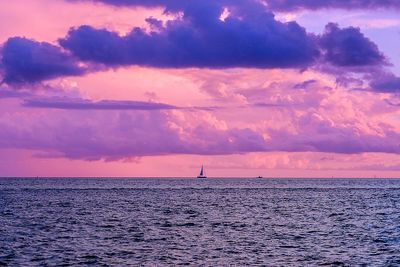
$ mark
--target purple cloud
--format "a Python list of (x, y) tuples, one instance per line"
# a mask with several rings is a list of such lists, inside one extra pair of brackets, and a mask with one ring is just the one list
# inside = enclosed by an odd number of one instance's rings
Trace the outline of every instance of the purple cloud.
[(400, 77), (398, 77), (392, 74), (387, 74), (373, 80), (370, 84), (370, 87), (377, 92), (390, 93), (400, 92)]
[(165, 118), (166, 115), (157, 111), (137, 111), (133, 113), (126, 111), (119, 112), (85, 111), (84, 117), (82, 111), (57, 112), (57, 113), (39, 117), (35, 116), (31, 118), (19, 117), (19, 122), (8, 120), (4, 117), (0, 121), (0, 148), (19, 148), (40, 151), (45, 155), (64, 157), (72, 159), (95, 160), (105, 159), (111, 160), (148, 155), (158, 155), (174, 153), (185, 153), (185, 147), (180, 142), (178, 135), (170, 129)]
[(306, 89), (311, 85), (317, 83), (317, 80), (313, 79), (309, 79), (311, 80), (307, 80), (303, 82), (296, 84), (292, 87), (295, 89)]
[[(153, 18), (146, 19), (152, 29), (151, 33), (141, 28), (135, 28), (125, 36), (121, 36), (114, 32), (104, 29), (98, 29), (85, 25), (75, 28), (71, 28), (67, 36), (59, 41), (62, 48), (46, 43), (42, 43), (18, 37), (11, 38), (3, 45), (1, 68), (3, 82), (10, 84), (33, 83), (62, 76), (81, 75), (89, 71), (95, 71), (103, 66), (107, 68), (135, 65), (160, 68), (228, 68), (232, 67), (255, 68), (304, 68), (317, 66), (320, 70), (334, 74), (343, 75), (343, 72), (367, 72), (372, 68), (381, 68), (387, 64), (386, 59), (375, 44), (361, 33), (359, 29), (352, 27), (341, 29), (334, 23), (327, 24), (324, 35), (318, 36), (309, 34), (295, 22), (283, 23), (275, 20), (274, 15), (265, 10), (264, 6), (259, 3), (244, 0), (220, 2), (210, 1), (189, 1), (185, 2), (169, 1), (148, 1), (144, 5), (158, 5), (164, 3), (172, 7), (183, 6), (183, 17), (163, 23)], [(107, 3), (140, 5), (141, 1), (107, 1)], [(219, 19), (225, 7), (229, 9), (229, 16), (223, 20)], [(95, 63), (89, 67), (81, 67), (78, 59), (88, 64)]]
[(400, 134), (394, 130), (391, 126), (382, 124), (381, 126), (385, 134), (384, 136), (366, 133), (361, 129), (356, 126), (342, 125), (336, 125), (327, 120), (322, 120), (317, 114), (309, 113), (299, 117), (298, 124), (301, 125), (296, 133), (292, 133), (284, 129), (274, 130), (272, 128), (269, 132), (270, 140), (267, 145), (273, 151), (302, 152), (308, 151), (315, 152), (325, 152), (345, 154), (352, 154), (370, 152), (387, 153), (400, 154)]
[[(147, 20), (154, 30), (150, 33), (135, 27), (127, 36), (120, 36), (116, 33), (103, 29), (96, 29), (90, 26), (81, 26), (70, 30), (67, 37), (59, 41), (61, 45), (82, 60), (101, 63), (107, 66), (139, 65), (143, 66), (179, 68), (195, 67), (206, 68), (250, 67), (257, 68), (300, 68), (312, 66), (323, 53), (324, 64), (327, 62), (336, 67), (346, 67), (349, 72), (363, 72), (374, 67), (382, 67), (388, 64), (386, 58), (379, 50), (376, 44), (363, 35), (358, 28), (351, 27), (340, 29), (337, 24), (328, 24), (323, 35), (319, 36), (310, 35), (295, 22), (283, 23), (276, 21), (273, 15), (258, 5), (254, 4), (245, 9), (232, 9), (229, 16), (223, 21), (219, 18), (223, 10), (221, 6), (210, 4), (201, 4), (197, 3), (185, 9), (183, 18), (167, 22), (164, 27), (160, 21), (153, 18)], [(330, 69), (326, 66), (321, 68)]]
[[(102, 29), (98, 29), (88, 26), (81, 26), (70, 30), (67, 37), (59, 41), (61, 46), (69, 50), (76, 56), (82, 60), (100, 63), (110, 66), (136, 65), (156, 67), (184, 68), (188, 67), (211, 68), (241, 67), (274, 68), (305, 67), (311, 65), (319, 55), (318, 48), (315, 41), (315, 37), (306, 33), (305, 29), (294, 22), (282, 23), (274, 19), (273, 14), (251, 7), (241, 10), (232, 8), (230, 16), (223, 21), (219, 18), (223, 10), (217, 5), (198, 2), (185, 10), (183, 18), (167, 22), (165, 27), (149, 33), (139, 28), (134, 28), (128, 35), (121, 37), (117, 33)], [(149, 23), (160, 26), (153, 18)]]
[(343, 124), (333, 124), (328, 120), (324, 120), (312, 113), (308, 113), (298, 118), (298, 125), (295, 132), (285, 128), (277, 129), (272, 128), (260, 130), (245, 128), (236, 128), (220, 129), (202, 119), (195, 125), (191, 123), (185, 126), (175, 120), (173, 115), (167, 110), (63, 110), (57, 110), (50, 113), (34, 113), (29, 116), (20, 112), (13, 113), (6, 116), (0, 116), (0, 148), (19, 149), (25, 149), (40, 152), (41, 156), (58, 157), (87, 160), (118, 160), (143, 156), (177, 154), (224, 155), (254, 152), (283, 151), (294, 152), (303, 152), (308, 151), (342, 153), (347, 154), (369, 152), (379, 152), (400, 154), (400, 135), (388, 126), (381, 125), (385, 135), (367, 133), (355, 125)]
[(209, 111), (213, 111), (222, 108), (217, 106), (201, 107), (197, 106), (191, 107), (180, 107), (161, 103), (138, 101), (108, 100), (94, 101), (78, 98), (56, 97), (40, 97), (26, 93), (19, 93), (12, 91), (4, 91), (3, 94), (0, 90), (0, 98), (24, 98), (22, 105), (25, 107), (36, 108), (44, 108), (64, 110), (141, 110), (145, 111), (168, 110), (177, 110), (196, 111), (200, 110)]
[(67, 53), (63, 51), (59, 47), (43, 42), (38, 42), (24, 38), (18, 37), (14, 37), (7, 40), (2, 49), (2, 62), (3, 82), (11, 84), (24, 83), (32, 83), (61, 76), (76, 75), (84, 75), (85, 69), (79, 66), (77, 61)]
[(193, 138), (188, 139), (182, 138), (180, 132), (171, 126), (170, 114), (163, 111), (154, 110), (146, 111), (96, 111), (69, 110), (67, 111), (58, 111), (50, 114), (27, 117), (17, 114), (12, 118), (6, 116), (0, 117), (0, 148), (6, 148), (25, 149), (38, 151), (42, 155), (64, 157), (72, 159), (93, 160), (117, 160), (141, 156), (173, 154), (204, 154), (215, 155), (220, 154), (243, 153), (255, 150), (265, 149), (261, 135), (252, 130), (246, 129), (233, 129), (225, 131), (218, 130), (207, 124), (190, 129), (184, 129), (185, 135), (190, 134)]
[(82, 99), (56, 98), (30, 98), (24, 100), (23, 106), (27, 107), (40, 108), (48, 108), (70, 110), (165, 110), (178, 109), (180, 108), (171, 105), (160, 103), (145, 102), (139, 101), (121, 101), (111, 100), (93, 101)]
[(7, 89), (1, 88), (0, 89), (0, 99), (11, 98), (19, 98), (28, 97), (32, 96), (32, 94), (26, 91), (14, 90)]
[(342, 29), (339, 28), (337, 24), (329, 23), (325, 28), (325, 32), (320, 38), (320, 44), (325, 53), (325, 59), (334, 65), (342, 67), (352, 67), (386, 65), (386, 60), (382, 53), (378, 49), (377, 45), (367, 38), (361, 33), (359, 28), (350, 27)]
[(267, 0), (268, 8), (273, 10), (280, 11), (291, 11), (305, 9), (315, 10), (320, 9), (326, 8), (349, 9), (365, 9), (388, 8), (392, 8), (396, 9), (400, 8), (400, 2), (397, 0), (339, 0)]

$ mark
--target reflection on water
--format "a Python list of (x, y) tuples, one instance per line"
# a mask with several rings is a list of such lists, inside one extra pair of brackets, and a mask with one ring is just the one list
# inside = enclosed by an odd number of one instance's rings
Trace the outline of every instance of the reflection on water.
[(41, 265), (76, 265), (80, 264), (136, 266), (185, 265), (226, 266), (250, 264), (272, 266), (400, 266), (400, 180), (358, 179), (208, 179), (204, 180), (184, 179), (1, 179), (0, 187), (0, 265), (36, 266)]

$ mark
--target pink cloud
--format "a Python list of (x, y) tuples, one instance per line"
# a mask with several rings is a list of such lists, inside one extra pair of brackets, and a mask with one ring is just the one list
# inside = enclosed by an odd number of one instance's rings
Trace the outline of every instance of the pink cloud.
[(137, 8), (133, 9), (120, 7), (118, 8), (95, 4), (89, 2), (73, 3), (65, 1), (41, 0), (32, 0), (28, 1), (22, 0), (17, 0), (13, 1), (5, 1), (0, 4), (0, 21), (2, 25), (8, 25), (8, 27), (1, 27), (0, 32), (0, 42), (2, 43), (8, 38), (14, 36), (22, 36), (42, 41), (54, 42), (59, 38), (65, 35), (70, 27), (86, 24), (109, 29), (124, 34), (134, 26), (146, 26), (145, 18), (153, 16), (165, 19), (161, 8), (157, 9), (151, 9)]

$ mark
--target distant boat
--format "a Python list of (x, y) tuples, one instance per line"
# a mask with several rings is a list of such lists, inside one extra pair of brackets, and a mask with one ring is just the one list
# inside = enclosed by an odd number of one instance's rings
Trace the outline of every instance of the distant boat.
[(207, 178), (205, 175), (205, 174), (204, 170), (203, 165), (202, 165), (200, 173), (197, 177), (198, 178), (202, 179), (203, 178)]
[(262, 176), (258, 176), (257, 178), (264, 178)]

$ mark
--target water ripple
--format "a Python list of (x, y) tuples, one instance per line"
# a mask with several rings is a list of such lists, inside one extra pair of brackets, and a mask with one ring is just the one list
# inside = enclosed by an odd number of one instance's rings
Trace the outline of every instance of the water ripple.
[(42, 180), (6, 179), (0, 181), (0, 265), (21, 266), (68, 266), (72, 265), (117, 266), (174, 266), (178, 265), (203, 266), (241, 266), (245, 265), (266, 266), (400, 266), (400, 216), (398, 210), (400, 198), (400, 180), (368, 180), (363, 183), (357, 180), (301, 180), (263, 181), (247, 179), (234, 179), (200, 182), (193, 180), (174, 179), (162, 180), (96, 179)]

